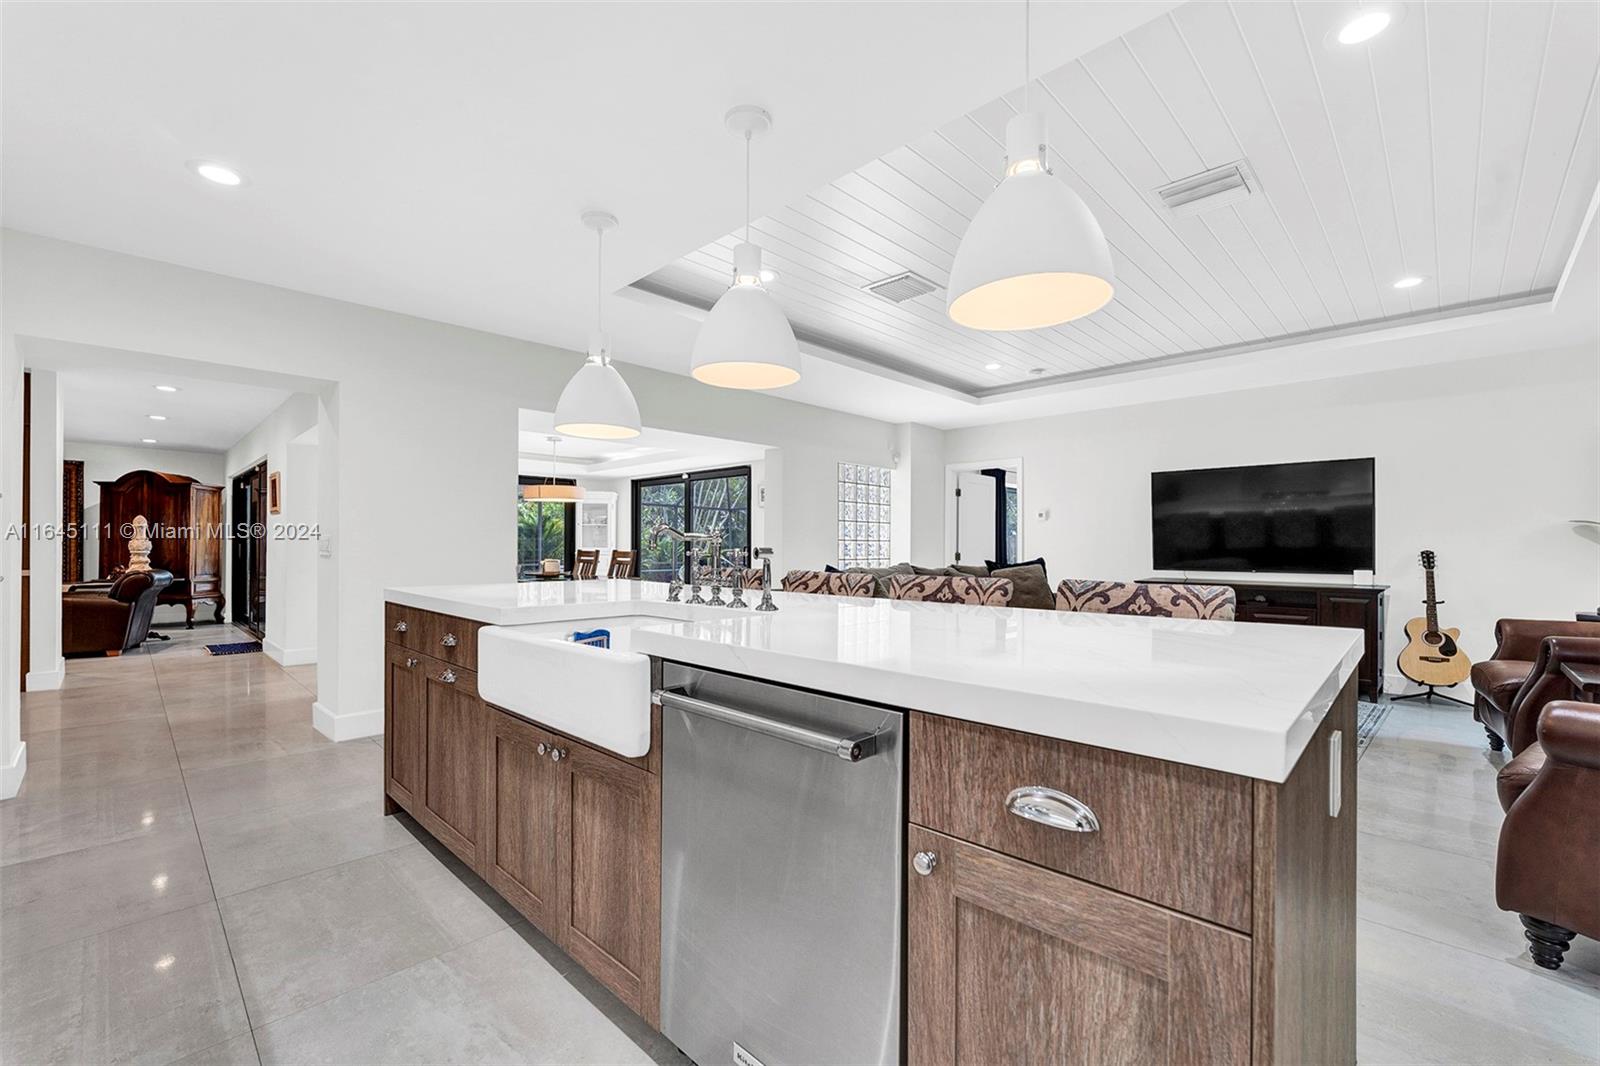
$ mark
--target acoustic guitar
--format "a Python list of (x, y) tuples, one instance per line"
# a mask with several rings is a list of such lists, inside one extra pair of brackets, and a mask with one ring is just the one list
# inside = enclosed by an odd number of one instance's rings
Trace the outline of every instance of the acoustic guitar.
[(1399, 655), (1398, 664), (1401, 673), (1413, 682), (1430, 688), (1456, 685), (1468, 678), (1472, 664), (1458, 644), (1460, 629), (1440, 629), (1438, 621), (1434, 574), (1436, 559), (1434, 551), (1424, 549), (1420, 554), (1420, 562), (1425, 574), (1426, 592), (1426, 615), (1411, 619), (1405, 626), (1408, 643)]

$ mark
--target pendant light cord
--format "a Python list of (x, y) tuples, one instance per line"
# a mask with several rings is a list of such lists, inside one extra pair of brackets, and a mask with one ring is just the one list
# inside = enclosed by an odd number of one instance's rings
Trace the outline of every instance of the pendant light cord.
[(1024, 42), (1024, 61), (1025, 83), (1024, 113), (1031, 112), (1031, 0), (1024, 0), (1024, 21), (1025, 25)]
[[(603, 246), (604, 230), (596, 227), (597, 239), (596, 307), (596, 333), (603, 338)], [(607, 365), (609, 360), (602, 341), (602, 349), (598, 356), (601, 365)]]
[(745, 130), (746, 149), (745, 170), (745, 183), (746, 187), (744, 240), (746, 244), (750, 243), (751, 195), (751, 144), (753, 136), (751, 130)]

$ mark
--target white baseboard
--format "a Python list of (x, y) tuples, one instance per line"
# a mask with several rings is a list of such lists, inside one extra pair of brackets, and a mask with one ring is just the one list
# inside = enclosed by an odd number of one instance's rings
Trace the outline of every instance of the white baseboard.
[(284, 648), (271, 641), (263, 640), (263, 653), (268, 657), (283, 667), (313, 664), (317, 661), (317, 650), (314, 646), (306, 648)]
[(64, 681), (65, 667), (65, 658), (58, 658), (54, 670), (29, 670), (25, 676), (24, 683), (24, 689), (28, 692), (57, 690), (61, 688)]
[(0, 767), (0, 801), (15, 797), (19, 791), (25, 775), (27, 761), (26, 757), (27, 747), (26, 742), (19, 742), (17, 749), (9, 763)]
[(379, 735), (383, 733), (384, 714), (381, 708), (365, 711), (339, 714), (318, 701), (313, 704), (313, 725), (317, 731), (335, 742)]

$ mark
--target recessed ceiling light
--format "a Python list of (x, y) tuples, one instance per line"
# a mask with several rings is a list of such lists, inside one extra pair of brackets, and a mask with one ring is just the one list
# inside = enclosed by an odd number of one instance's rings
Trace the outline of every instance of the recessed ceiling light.
[(1408, 289), (1416, 287), (1422, 284), (1426, 279), (1424, 276), (1409, 275), (1397, 279), (1393, 284), (1393, 288), (1400, 290)]
[(1372, 39), (1389, 27), (1394, 16), (1387, 10), (1370, 10), (1362, 13), (1348, 20), (1338, 31), (1337, 39), (1340, 44), (1347, 45), (1359, 44)]
[(162, 384), (158, 384), (153, 387), (158, 391), (166, 393), (173, 393), (180, 391), (178, 387)]
[(156, 421), (163, 421), (167, 420), (167, 416), (156, 414), (149, 414), (148, 419)]
[(241, 173), (229, 166), (212, 161), (202, 160), (192, 160), (187, 164), (193, 172), (210, 182), (227, 187), (238, 187), (245, 183)]
[(151, 438), (143, 438), (140, 443), (149, 444), (154, 444), (158, 443), (157, 439)]
[(996, 371), (1002, 369), (1002, 364), (996, 362), (986, 363), (984, 369), (991, 371)]

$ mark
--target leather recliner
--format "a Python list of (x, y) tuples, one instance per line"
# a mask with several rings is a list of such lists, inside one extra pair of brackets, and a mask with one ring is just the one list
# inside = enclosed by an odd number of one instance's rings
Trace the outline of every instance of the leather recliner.
[[(1590, 622), (1518, 619), (1500, 619), (1495, 626), (1497, 644), (1493, 657), (1472, 666), (1471, 682), (1475, 691), (1474, 718), (1484, 726), (1491, 750), (1501, 750), (1509, 742), (1514, 756), (1533, 741), (1538, 712), (1548, 700), (1570, 696), (1572, 690), (1560, 673), (1561, 657), (1589, 654), (1587, 648), (1564, 641), (1557, 650), (1544, 647), (1547, 638), (1600, 638), (1600, 624)], [(1548, 679), (1535, 691), (1523, 691), (1534, 675)]]
[(1593, 815), (1600, 809), (1600, 705), (1560, 700), (1545, 705), (1537, 721), (1537, 739), (1503, 767), (1496, 782), (1506, 815), (1497, 845), (1496, 898), (1499, 908), (1519, 913), (1533, 962), (1544, 968), (1558, 969), (1574, 934), (1600, 939), (1600, 820)]
[(62, 603), (63, 655), (102, 654), (116, 655), (139, 646), (148, 637), (154, 609), (161, 591), (172, 582), (172, 573), (162, 570), (124, 572), (106, 591), (92, 590), (64, 593)]

